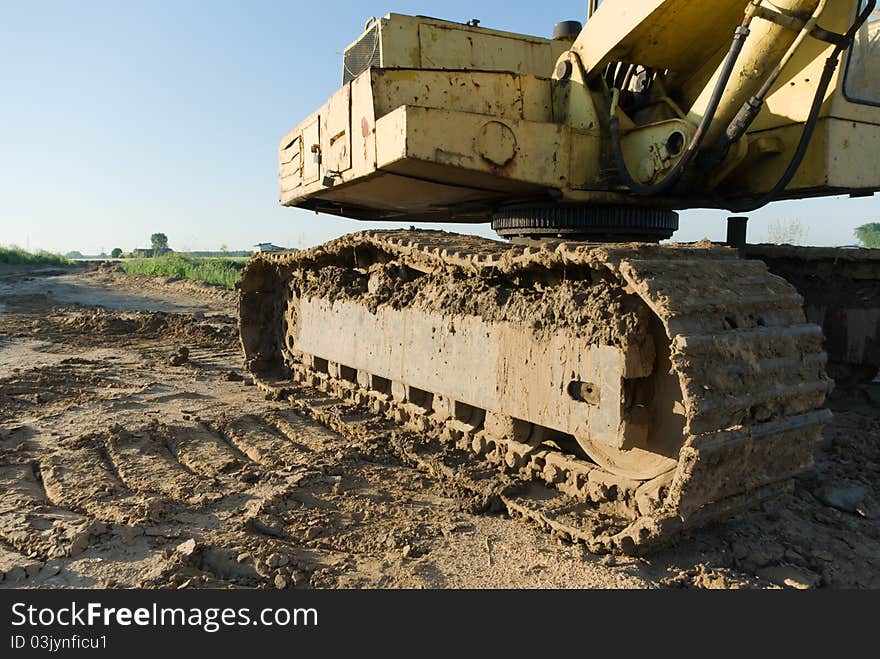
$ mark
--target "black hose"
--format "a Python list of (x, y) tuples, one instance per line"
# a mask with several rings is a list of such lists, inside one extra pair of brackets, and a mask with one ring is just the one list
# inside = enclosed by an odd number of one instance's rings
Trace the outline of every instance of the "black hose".
[(613, 152), (619, 176), (631, 191), (642, 196), (651, 196), (664, 192), (678, 181), (687, 166), (700, 149), (706, 134), (713, 121), (723, 95), (749, 32), (749, 28), (745, 25), (737, 28), (730, 48), (723, 65), (721, 73), (710, 98), (709, 104), (692, 140), (684, 154), (665, 178), (658, 183), (651, 185), (644, 185), (634, 179), (628, 169), (622, 151), (619, 120), (615, 113), (608, 120)]
[(827, 91), (839, 63), (841, 54), (851, 46), (858, 32), (870, 16), (876, 7), (877, 0), (869, 0), (861, 14), (826, 61), (821, 78), (818, 84), (815, 96), (797, 148), (785, 172), (770, 191), (753, 203), (733, 208), (736, 212), (752, 212), (775, 200), (787, 187), (796, 174), (805, 156), (815, 131)]

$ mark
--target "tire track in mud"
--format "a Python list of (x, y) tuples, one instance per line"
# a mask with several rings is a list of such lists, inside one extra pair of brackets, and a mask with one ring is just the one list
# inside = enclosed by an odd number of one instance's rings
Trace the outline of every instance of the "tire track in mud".
[(240, 351), (236, 348), (205, 348), (197, 347), (190, 350), (189, 359), (193, 362), (220, 362), (227, 363), (232, 360), (238, 361)]
[(330, 430), (306, 419), (289, 410), (275, 410), (266, 415), (266, 419), (277, 431), (281, 433), (297, 447), (301, 447), (306, 451), (318, 453), (329, 450), (334, 444), (338, 445), (343, 441), (341, 436)]
[[(311, 449), (295, 441), (309, 431), (308, 421), (289, 416), (276, 417), (272, 412), (245, 415), (222, 423), (203, 423), (198, 427), (160, 427), (158, 433), (162, 435), (171, 453), (194, 473), (206, 475), (221, 483), (224, 496), (200, 512), (212, 515), (220, 524), (200, 530), (191, 554), (183, 559), (175, 552), (160, 570), (141, 585), (155, 587), (177, 587), (181, 584), (192, 583), (287, 587), (308, 585), (313, 573), (326, 563), (328, 550), (308, 548), (321, 533), (320, 523), (329, 523), (334, 515), (320, 493), (329, 490), (340, 478), (329, 478), (314, 464), (315, 455)], [(313, 430), (331, 442), (342, 438), (317, 425)]]
[(169, 449), (160, 433), (152, 429), (138, 432), (118, 431), (107, 436), (104, 441), (108, 455), (121, 479), (128, 488), (141, 493), (156, 493), (174, 501), (198, 505), (213, 497), (221, 498), (222, 494), (216, 491), (213, 483), (198, 476), (176, 459)]
[[(281, 575), (287, 584), (306, 583), (299, 563), (290, 559), (266, 559), (268, 547), (277, 549), (293, 538), (288, 531), (288, 510), (304, 505), (299, 483), (320, 473), (292, 462), (307, 462), (308, 448), (295, 445), (263, 415), (250, 415), (240, 424), (251, 431), (249, 438), (264, 451), (281, 449), (287, 459), (279, 470), (277, 460), (261, 466), (203, 424), (191, 426), (157, 425), (132, 430), (116, 429), (55, 441), (55, 448), (38, 454), (38, 460), (0, 466), (0, 581), (18, 582), (39, 573), (44, 562), (54, 558), (75, 557), (87, 549), (98, 536), (128, 545), (140, 536), (155, 565), (141, 585), (176, 586), (190, 578), (213, 586), (227, 583), (254, 586)], [(184, 517), (190, 522), (200, 518), (203, 523), (187, 531), (195, 537), (193, 555), (181, 556), (179, 549), (164, 554), (148, 547), (162, 545), (164, 534), (178, 535), (175, 527)], [(307, 432), (301, 421), (287, 418), (288, 432)], [(255, 558), (246, 562), (236, 560), (243, 553)], [(17, 459), (28, 460), (24, 452)]]
[[(221, 435), (259, 465), (249, 465), (262, 471), (263, 477), (238, 498), (232, 496), (218, 506), (227, 510), (233, 500), (244, 502), (233, 523), (200, 536), (203, 557), (199, 569), (217, 579), (229, 579), (236, 583), (269, 583), (293, 585), (335, 583), (334, 570), (355, 563), (380, 560), (389, 550), (412, 558), (427, 553), (430, 540), (445, 535), (443, 527), (426, 508), (438, 511), (449, 503), (430, 496), (423, 501), (395, 502), (393, 496), (375, 492), (391, 478), (418, 498), (424, 475), (401, 467), (364, 463), (344, 469), (329, 463), (327, 458), (352, 444), (345, 437), (287, 409), (274, 409), (263, 413), (250, 414), (219, 424), (222, 432), (211, 430), (212, 443)], [(164, 583), (177, 583), (188, 571), (163, 573)], [(386, 526), (403, 526), (403, 530), (389, 532)]]
[(77, 555), (89, 546), (91, 536), (99, 534), (105, 530), (88, 517), (67, 509), (53, 506), (37, 475), (36, 463), (30, 462), (0, 466), (0, 512), (0, 538), (11, 547), (30, 558), (46, 559)]
[[(48, 541), (36, 553), (13, 533), (0, 533), (0, 549), (6, 541), (11, 549), (0, 553), (0, 567), (9, 566), (10, 584), (39, 573), (44, 562), (54, 557), (74, 556), (94, 545), (131, 549), (145, 565), (132, 585), (164, 588), (242, 586), (282, 587), (327, 586), (371, 581), (362, 575), (350, 582), (340, 581), (355, 566), (370, 573), (390, 555), (413, 559), (430, 554), (433, 544), (455, 527), (442, 512), (455, 502), (430, 493), (429, 477), (405, 467), (359, 460), (359, 454), (370, 449), (288, 409), (275, 408), (210, 422), (179, 425), (154, 422), (147, 426), (118, 427), (72, 438), (52, 440), (52, 448), (7, 474), (6, 480), (17, 483), (18, 510), (51, 509), (53, 518), (37, 520), (42, 526), (61, 518), (77, 521), (85, 533), (70, 539), (65, 549), (53, 551)], [(351, 419), (371, 420), (370, 414), (352, 415)], [(398, 500), (397, 488), (407, 493), (405, 500)], [(240, 448), (263, 460), (257, 462)], [(33, 528), (24, 532), (33, 539)]]
[(40, 457), (40, 473), (47, 496), (53, 504), (87, 514), (105, 523), (120, 525), (132, 525), (160, 521), (171, 505), (167, 498), (139, 494), (130, 490), (116, 474), (105, 453), (97, 445), (101, 441), (91, 437), (80, 437), (65, 447), (54, 452)]
[(192, 473), (213, 479), (241, 469), (251, 463), (246, 456), (229, 445), (218, 435), (205, 428), (186, 428), (174, 427), (165, 431), (165, 442), (173, 456)]
[[(255, 463), (274, 469), (309, 465), (311, 461), (310, 454), (314, 451), (306, 445), (298, 443), (296, 438), (301, 436), (296, 430), (294, 424), (288, 424), (294, 437), (287, 436), (267, 419), (252, 415), (245, 415), (222, 425), (220, 430), (233, 446)], [(320, 432), (313, 428), (312, 432)]]
[[(309, 398), (316, 408), (325, 405), (338, 411), (346, 407), (341, 416), (348, 429), (357, 428), (361, 431), (353, 442), (353, 436), (340, 434), (337, 430), (288, 408), (273, 409), (255, 421), (270, 425), (293, 442), (308, 444), (312, 466), (321, 471), (306, 476), (305, 487), (290, 489), (261, 502), (259, 520), (271, 528), (256, 529), (270, 536), (282, 528), (287, 539), (299, 547), (332, 556), (347, 556), (351, 561), (381, 560), (389, 551), (413, 558), (429, 553), (431, 541), (448, 534), (455, 525), (450, 525), (441, 512), (456, 504), (452, 499), (427, 493), (433, 480), (430, 476), (392, 460), (393, 465), (347, 459), (352, 453), (371, 452), (371, 444), (384, 437), (389, 427), (372, 414), (346, 406), (338, 399), (313, 391)], [(253, 433), (255, 418), (249, 417), (230, 423), (224, 431), (232, 435), (244, 426)], [(388, 482), (393, 482), (408, 493), (402, 502), (386, 490)], [(389, 457), (383, 449), (376, 456), (387, 462)], [(340, 459), (347, 461), (344, 467), (339, 464)]]

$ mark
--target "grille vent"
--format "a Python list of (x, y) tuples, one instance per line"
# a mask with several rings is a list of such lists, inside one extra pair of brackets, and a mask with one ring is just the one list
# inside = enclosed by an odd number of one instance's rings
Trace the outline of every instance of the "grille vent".
[(379, 67), (381, 63), (380, 58), (380, 44), (379, 25), (377, 22), (360, 40), (348, 48), (344, 53), (343, 66), (343, 84), (346, 84), (371, 67)]

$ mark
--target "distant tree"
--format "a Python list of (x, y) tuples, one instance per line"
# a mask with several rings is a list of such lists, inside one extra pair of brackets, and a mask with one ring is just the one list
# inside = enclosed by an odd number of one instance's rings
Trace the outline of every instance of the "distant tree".
[(111, 258), (115, 259), (120, 258), (123, 252), (122, 248), (118, 248), (114, 248), (111, 252)]
[(768, 229), (768, 242), (775, 244), (785, 244), (796, 245), (800, 244), (806, 235), (806, 231), (800, 221), (795, 219), (777, 220), (771, 223)]
[(860, 226), (855, 229), (855, 235), (864, 247), (871, 248), (880, 248), (880, 223), (876, 222), (874, 223), (870, 223)]
[(225, 243), (220, 246), (220, 251), (223, 256), (226, 256), (228, 253), (228, 247)]
[(67, 253), (66, 252), (65, 257), (69, 259), (80, 259), (84, 258), (82, 253), (78, 251), (71, 251)]
[(165, 233), (153, 233), (150, 238), (154, 257), (155, 256), (159, 256), (168, 251), (168, 239)]

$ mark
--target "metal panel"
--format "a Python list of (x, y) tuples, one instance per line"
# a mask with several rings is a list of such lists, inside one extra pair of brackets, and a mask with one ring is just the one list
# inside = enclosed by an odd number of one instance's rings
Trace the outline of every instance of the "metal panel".
[(320, 175), (321, 162), (320, 149), (320, 116), (304, 126), (302, 133), (303, 154), (302, 177), (303, 184), (307, 184), (315, 182), (319, 179)]
[(321, 148), (323, 172), (344, 172), (351, 168), (351, 133), (350, 129), (351, 85), (346, 85), (331, 97), (326, 112), (322, 113), (321, 134)]
[[(536, 339), (529, 330), (512, 323), (490, 322), (474, 316), (451, 317), (409, 308), (399, 310), (383, 305), (373, 312), (357, 303), (341, 300), (332, 303), (319, 297), (300, 300), (297, 348), (307, 353), (428, 391), (440, 393), (462, 402), (580, 436), (587, 436), (611, 446), (620, 446), (625, 428), (623, 382), (627, 357), (620, 348), (591, 344), (590, 340), (561, 331), (548, 339)], [(602, 404), (592, 404), (573, 398), (566, 389), (572, 380), (595, 383)], [(325, 332), (328, 323), (348, 328), (344, 334)]]
[(522, 37), (510, 37), (488, 34), (473, 34), (458, 28), (424, 24), (420, 26), (421, 67), (431, 69), (470, 69), (504, 71), (526, 74), (551, 75), (555, 63), (554, 55), (547, 41)]
[(351, 176), (362, 176), (370, 174), (376, 170), (376, 145), (375, 116), (373, 96), (372, 77), (369, 73), (360, 76), (351, 83), (351, 143), (352, 163)]
[[(408, 222), (423, 219), (435, 221), (449, 220), (452, 213), (447, 208), (469, 207), (483, 202), (486, 207), (497, 205), (508, 193), (493, 192), (473, 187), (435, 183), (408, 175), (402, 176), (384, 172), (362, 179), (353, 183), (324, 189), (319, 193), (321, 200), (329, 200), (343, 204), (348, 208), (348, 216), (361, 219), (406, 218)], [(485, 222), (485, 211), (475, 220), (456, 215), (456, 222), (473, 221)], [(359, 207), (371, 209), (366, 215), (359, 215), (354, 209)]]
[(279, 167), (280, 183), (282, 192), (291, 190), (301, 185), (302, 181), (302, 140), (301, 136), (296, 136), (287, 146), (281, 149), (279, 160)]
[(712, 58), (712, 54), (726, 50), (736, 26), (741, 22), (747, 2), (740, 0), (713, 0), (710, 4), (704, 0), (605, 0), (587, 24), (574, 45), (588, 72), (611, 61), (635, 62), (658, 69), (668, 68), (680, 72), (692, 72)]
[[(475, 185), (474, 172), (487, 173), (494, 181), (488, 188), (510, 187), (504, 183), (515, 181), (551, 188), (565, 186), (569, 172), (570, 142), (571, 131), (556, 124), (510, 120), (499, 122), (478, 114), (405, 106), (385, 116), (377, 122), (377, 143), (378, 165), (382, 169), (401, 159), (444, 166), (444, 179), (437, 182), (460, 185)], [(494, 125), (502, 125), (510, 151), (500, 157), (481, 136)], [(397, 171), (432, 180), (431, 168), (422, 166), (422, 171)], [(581, 168), (595, 170), (597, 163), (580, 163)]]
[[(410, 105), (452, 110), (519, 119), (523, 118), (523, 98), (518, 75), (493, 72), (428, 71), (415, 69), (383, 69), (372, 72), (377, 117), (381, 117), (403, 105)], [(545, 94), (549, 101), (549, 83), (545, 82)]]

